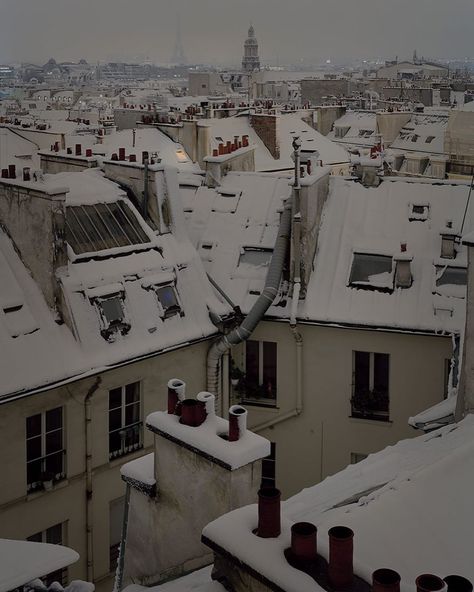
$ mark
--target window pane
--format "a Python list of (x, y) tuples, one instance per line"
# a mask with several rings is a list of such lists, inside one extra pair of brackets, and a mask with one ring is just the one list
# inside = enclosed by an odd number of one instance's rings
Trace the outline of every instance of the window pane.
[(240, 256), (239, 261), (239, 265), (243, 264), (249, 264), (255, 266), (268, 266), (270, 262), (273, 252), (272, 250), (247, 247), (244, 247), (244, 252)]
[(164, 286), (157, 288), (156, 292), (159, 300), (165, 311), (170, 308), (177, 307), (178, 304), (173, 286)]
[(41, 436), (40, 436), (27, 440), (27, 461), (33, 460), (42, 457), (41, 442)]
[(63, 408), (59, 407), (52, 410), (46, 412), (46, 431), (50, 431), (62, 427), (62, 409)]
[[(437, 286), (446, 285), (467, 285), (467, 268), (446, 267), (446, 269), (442, 272), (441, 276), (437, 278), (436, 283)], [(437, 270), (438, 274), (443, 269), (438, 265)]]
[(272, 342), (263, 342), (263, 384), (265, 392), (265, 397), (270, 398), (276, 398), (277, 364), (277, 344)]
[(126, 404), (129, 404), (133, 402), (139, 401), (139, 383), (137, 382), (127, 385), (126, 384), (125, 391), (126, 395), (125, 400)]
[(33, 437), (41, 434), (41, 414), (38, 414), (31, 416), (26, 419), (26, 432), (27, 438)]
[(125, 407), (125, 425), (129, 425), (135, 423), (139, 421), (140, 411), (139, 403), (136, 403)]
[(119, 296), (115, 296), (110, 298), (104, 299), (99, 302), (102, 311), (109, 325), (120, 323), (124, 317), (124, 313), (122, 303), (122, 298)]
[(42, 537), (43, 533), (42, 532), (38, 532), (26, 538), (28, 539), (25, 540), (32, 542), (43, 542)]
[(389, 354), (374, 353), (374, 390), (383, 393), (387, 393), (389, 385)]
[(118, 431), (109, 434), (109, 452), (111, 453), (119, 451), (121, 451), (121, 438), (119, 433)]
[(379, 274), (392, 272), (392, 258), (388, 256), (377, 255), (358, 253), (354, 253), (353, 261), (351, 270), (350, 283), (359, 282), (369, 282), (371, 277)]
[(42, 461), (38, 459), (27, 464), (27, 484), (32, 484), (41, 481), (42, 469)]
[(110, 391), (109, 392), (109, 409), (114, 409), (121, 406), (122, 400), (122, 390), (121, 388), (117, 388)]
[(354, 378), (354, 384), (355, 394), (359, 394), (368, 392), (370, 387), (370, 380), (369, 376), (370, 366), (370, 352), (365, 352), (355, 351), (354, 354), (355, 373)]
[(246, 380), (248, 385), (252, 387), (259, 387), (259, 342), (252, 340), (248, 340), (246, 343)]
[(46, 457), (45, 460), (45, 469), (46, 473), (50, 473), (56, 478), (63, 474), (63, 452), (58, 452)]
[(52, 544), (62, 544), (62, 525), (61, 523), (46, 529), (46, 542)]
[(45, 453), (48, 454), (58, 451), (62, 449), (62, 430), (56, 430), (47, 434), (45, 439), (46, 441), (46, 449)]
[(121, 408), (119, 408), (109, 411), (109, 431), (111, 431), (119, 429), (122, 427), (122, 412)]
[(141, 427), (137, 425), (127, 429), (125, 435), (125, 441), (124, 439), (126, 451), (130, 451), (130, 450), (135, 448), (140, 442), (140, 435)]

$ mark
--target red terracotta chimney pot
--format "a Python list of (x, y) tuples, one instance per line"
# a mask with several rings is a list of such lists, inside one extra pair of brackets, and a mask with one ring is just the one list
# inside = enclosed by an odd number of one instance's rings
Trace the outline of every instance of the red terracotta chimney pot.
[(446, 589), (447, 585), (446, 582), (437, 576), (432, 574), (422, 574), (417, 577), (415, 582), (416, 584), (417, 592), (437, 592)]
[(372, 575), (372, 592), (400, 592), (400, 582), (401, 578), (399, 574), (395, 571), (387, 568), (381, 568), (374, 571)]
[(473, 586), (471, 582), (467, 579), (461, 576), (457, 575), (450, 575), (443, 578), (447, 585), (447, 592), (473, 592)]
[(331, 587), (337, 590), (342, 590), (351, 586), (353, 582), (353, 538), (354, 534), (351, 529), (343, 526), (335, 526), (329, 530), (329, 557), (328, 576)]
[(296, 558), (308, 561), (315, 560), (317, 553), (317, 529), (314, 524), (307, 522), (299, 522), (292, 525), (291, 530), (291, 549), (292, 553)]
[(280, 511), (281, 497), (281, 491), (275, 488), (263, 488), (258, 491), (258, 521), (257, 536), (264, 538), (275, 538), (279, 536), (281, 532), (281, 515)]

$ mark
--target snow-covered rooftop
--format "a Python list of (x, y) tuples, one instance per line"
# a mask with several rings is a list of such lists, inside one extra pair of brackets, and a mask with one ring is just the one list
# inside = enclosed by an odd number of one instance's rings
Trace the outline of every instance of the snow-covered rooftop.
[(455, 573), (473, 581), (474, 575), (471, 553), (474, 542), (474, 525), (471, 508), (474, 467), (474, 419), (471, 414), (461, 422), (417, 438), (404, 440), (326, 479), (320, 484), (304, 490), (282, 504), (282, 534), (274, 539), (262, 539), (251, 533), (257, 524), (257, 506), (247, 506), (220, 517), (205, 528), (203, 535), (232, 555), (287, 591), (301, 592), (322, 590), (318, 584), (304, 573), (294, 569), (284, 559), (283, 550), (290, 546), (290, 525), (295, 522), (311, 522), (318, 527), (318, 553), (328, 558), (328, 529), (337, 525), (349, 526), (354, 532), (354, 572), (370, 583), (373, 570), (386, 566), (400, 573), (402, 591), (412, 590), (416, 577), (424, 572), (444, 576)]
[(60, 545), (5, 539), (0, 539), (0, 592), (9, 592), (51, 572), (64, 568), (76, 562), (79, 558), (79, 554), (70, 548)]
[[(97, 203), (127, 216), (128, 230), (141, 237), (135, 244), (105, 248), (101, 246), (93, 248), (86, 242), (78, 254), (71, 249), (81, 245), (81, 234), (75, 243), (67, 232), (69, 261), (67, 267), (60, 268), (57, 273), (68, 312), (73, 321), (74, 334), (63, 324), (57, 324), (55, 315), (48, 307), (38, 285), (26, 269), (7, 234), (0, 233), (0, 268), (2, 280), (0, 287), (0, 345), (2, 352), (0, 367), (2, 378), (0, 396), (8, 396), (101, 370), (105, 367), (156, 353), (211, 336), (217, 331), (209, 317), (209, 310), (225, 316), (230, 308), (218, 300), (205, 274), (201, 260), (186, 236), (177, 182), (169, 197), (174, 230), (161, 235), (154, 232), (116, 184), (104, 178), (98, 170), (88, 170), (80, 173), (64, 173), (46, 176), (44, 184), (38, 181), (37, 186), (52, 190), (57, 185), (72, 187), (66, 198), (66, 209), (79, 208), (78, 216), (99, 216), (95, 208)], [(172, 172), (156, 171), (156, 181), (162, 186), (164, 174), (173, 176)], [(95, 237), (91, 245), (99, 244)]]
[(300, 136), (302, 143), (302, 151), (318, 152), (323, 164), (340, 164), (349, 162), (349, 157), (345, 149), (323, 136), (302, 119), (304, 112), (288, 113), (282, 112), (279, 118), (279, 129), (280, 159), (275, 159), (251, 125), (247, 115), (218, 119), (200, 120), (199, 125), (210, 127), (211, 149), (218, 148), (219, 143), (223, 141), (232, 140), (234, 136), (248, 135), (250, 145), (255, 145), (255, 166), (257, 171), (272, 171), (292, 168), (294, 164), (291, 157), (293, 151), (292, 142), (294, 136)]
[(220, 583), (211, 580), (211, 576), (212, 566), (208, 566), (199, 570), (193, 572), (187, 575), (157, 586), (147, 587), (133, 584), (126, 587), (123, 592), (225, 592), (225, 588)]
[(390, 147), (393, 149), (432, 154), (444, 154), (444, 139), (449, 117), (448, 113), (444, 114), (438, 113), (422, 113), (420, 114), (413, 114), (411, 120), (402, 127), (397, 137), (392, 143)]
[[(376, 129), (376, 113), (367, 111), (349, 111), (334, 122), (333, 129), (326, 137), (338, 143), (349, 146), (366, 146), (371, 147), (377, 142)], [(335, 131), (340, 128), (345, 134), (341, 137), (340, 133)]]

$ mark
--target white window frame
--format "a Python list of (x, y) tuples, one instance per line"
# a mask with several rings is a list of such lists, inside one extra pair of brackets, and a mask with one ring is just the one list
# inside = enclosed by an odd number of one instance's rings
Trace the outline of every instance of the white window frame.
[[(109, 398), (108, 403), (109, 420), (108, 430), (109, 438), (112, 433), (118, 432), (121, 437), (121, 446), (120, 450), (111, 451), (109, 442), (109, 460), (113, 460), (125, 456), (143, 448), (143, 412), (142, 389), (142, 381), (135, 381), (109, 389), (108, 394)], [(126, 409), (127, 406), (126, 401), (126, 387), (134, 384), (138, 384), (139, 399), (138, 397), (139, 413), (139, 417), (138, 421), (131, 424), (125, 425)], [(121, 423), (120, 428), (110, 430), (110, 411), (120, 407), (110, 407), (110, 395), (111, 391), (121, 389), (121, 402), (120, 406), (121, 412)], [(130, 447), (125, 446), (125, 432), (122, 436), (120, 433), (136, 427), (138, 428), (138, 443)]]
[[(64, 406), (59, 406), (54, 408), (27, 416), (26, 421), (31, 417), (39, 414), (41, 418), (41, 428), (39, 436), (41, 438), (41, 456), (28, 460), (28, 453), (26, 449), (26, 466), (31, 463), (40, 461), (43, 468), (42, 473), (45, 473), (45, 462), (47, 457), (60, 453), (62, 454), (62, 469), (61, 473), (57, 473), (51, 480), (51, 482), (56, 482), (65, 478), (66, 474), (66, 463), (64, 441), (65, 443), (64, 426)], [(52, 453), (46, 454), (46, 435), (60, 430), (61, 432), (61, 449)], [(61, 427), (53, 430), (46, 431), (46, 414), (57, 409), (61, 409)], [(45, 480), (29, 483), (27, 478), (27, 489), (28, 493), (35, 491), (39, 489), (45, 488), (45, 483), (50, 482)], [(25, 435), (25, 442), (27, 447), (28, 441), (38, 437), (38, 436), (30, 436), (29, 438), (26, 430)]]

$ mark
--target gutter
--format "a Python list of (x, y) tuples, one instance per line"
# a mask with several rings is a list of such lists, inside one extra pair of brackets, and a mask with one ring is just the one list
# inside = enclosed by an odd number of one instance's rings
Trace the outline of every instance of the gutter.
[(93, 582), (93, 511), (92, 503), (93, 493), (92, 470), (92, 424), (91, 401), (92, 397), (99, 387), (102, 381), (102, 377), (98, 376), (88, 391), (84, 399), (85, 431), (85, 443), (86, 453), (85, 457), (86, 471), (86, 527), (87, 549), (86, 555), (87, 569), (87, 577), (88, 581)]

